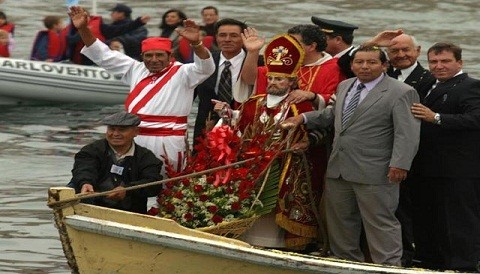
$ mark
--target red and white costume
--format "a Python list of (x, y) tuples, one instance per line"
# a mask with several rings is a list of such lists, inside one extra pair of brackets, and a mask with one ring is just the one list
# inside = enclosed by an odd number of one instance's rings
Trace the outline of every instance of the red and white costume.
[(106, 45), (98, 40), (90, 46), (83, 48), (81, 52), (99, 66), (104, 68), (114, 75), (121, 76), (122, 81), (130, 85), (130, 94), (125, 103), (127, 111), (136, 114), (141, 118), (140, 133), (135, 139), (136, 143), (153, 151), (156, 156), (163, 160), (162, 156), (168, 157), (170, 163), (177, 169), (182, 167), (186, 145), (187, 117), (191, 111), (194, 93), (194, 88), (210, 76), (215, 70), (215, 65), (211, 56), (207, 59), (201, 59), (194, 55), (194, 63), (184, 64), (177, 62), (172, 63), (161, 75), (157, 76), (149, 72), (144, 63), (131, 58), (117, 51), (113, 51)]

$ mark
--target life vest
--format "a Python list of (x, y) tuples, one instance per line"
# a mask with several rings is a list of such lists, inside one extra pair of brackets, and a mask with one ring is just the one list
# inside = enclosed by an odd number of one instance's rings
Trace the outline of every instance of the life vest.
[[(91, 16), (88, 25), (93, 35), (100, 40), (100, 41), (105, 42), (106, 38), (104, 36), (101, 31), (102, 17), (100, 16)], [(85, 44), (81, 41), (75, 45), (74, 50), (72, 54), (71, 59), (74, 63), (78, 64), (82, 64), (83, 62), (83, 58), (80, 52), (84, 45)]]
[(0, 57), (10, 57), (10, 53), (8, 48), (8, 44), (6, 45), (0, 45)]
[[(193, 61), (193, 51), (188, 40), (184, 39), (180, 39), (178, 51), (182, 62), (185, 63), (192, 63)], [(205, 36), (202, 40), (203, 44), (206, 48), (210, 50), (213, 44), (214, 38), (213, 36)]]
[[(31, 55), (31, 60), (41, 60), (43, 61), (47, 59), (51, 59), (56, 62), (62, 60), (64, 56), (66, 48), (66, 41), (65, 32), (63, 31), (59, 33), (49, 30), (43, 30), (39, 31), (35, 39)], [(47, 47), (47, 56), (40, 56), (40, 52), (41, 47)], [(47, 44), (41, 44), (40, 41), (47, 35)]]
[[(14, 31), (15, 25), (11, 23), (7, 23), (1, 26), (0, 25), (0, 29), (6, 31), (12, 35), (12, 36), (14, 35)], [(0, 56), (3, 57), (10, 57), (9, 46), (8, 44), (4, 45), (0, 45)]]
[(1, 26), (0, 27), (1, 31), (2, 30), (8, 31), (7, 32), (12, 34), (13, 37), (14, 33), (15, 25), (11, 23), (7, 23)]

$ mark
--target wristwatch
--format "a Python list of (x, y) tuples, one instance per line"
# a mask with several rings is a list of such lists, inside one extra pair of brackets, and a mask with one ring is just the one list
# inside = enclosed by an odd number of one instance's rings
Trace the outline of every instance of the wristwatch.
[(438, 125), (441, 125), (441, 117), (439, 113), (435, 113), (434, 118), (434, 123)]

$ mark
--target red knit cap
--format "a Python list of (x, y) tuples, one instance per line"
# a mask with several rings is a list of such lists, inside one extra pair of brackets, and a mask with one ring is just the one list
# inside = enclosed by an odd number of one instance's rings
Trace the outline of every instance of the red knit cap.
[(162, 37), (151, 37), (142, 41), (142, 49), (141, 47), (142, 53), (143, 53), (147, 51), (154, 50), (160, 50), (165, 51), (169, 53), (171, 53), (171, 51), (172, 43), (170, 39)]

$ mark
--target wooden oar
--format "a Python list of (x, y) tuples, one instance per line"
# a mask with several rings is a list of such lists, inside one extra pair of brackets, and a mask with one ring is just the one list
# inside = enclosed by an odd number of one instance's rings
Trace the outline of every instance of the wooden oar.
[(70, 198), (60, 201), (53, 201), (46, 204), (50, 207), (54, 207), (61, 204), (68, 203), (73, 201), (77, 201), (89, 198), (93, 198), (102, 196), (106, 196), (113, 193), (121, 191), (128, 191), (148, 187), (167, 183), (201, 175), (220, 170), (236, 166), (237, 165), (241, 165), (251, 161), (256, 158), (250, 158), (248, 159), (229, 164), (209, 169), (201, 171), (179, 176), (162, 180), (123, 188), (124, 189), (116, 189), (102, 192), (98, 192), (89, 194), (78, 194), (74, 197)]

